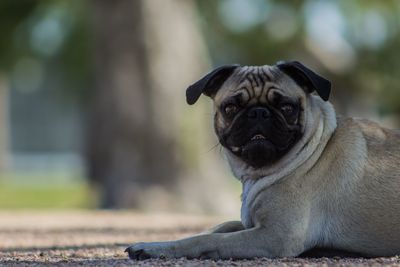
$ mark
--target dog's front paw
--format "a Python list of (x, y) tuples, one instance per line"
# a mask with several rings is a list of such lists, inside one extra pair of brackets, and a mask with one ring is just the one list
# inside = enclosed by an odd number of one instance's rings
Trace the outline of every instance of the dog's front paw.
[(147, 243), (141, 242), (142, 243), (137, 243), (130, 246), (130, 247), (126, 248), (125, 252), (127, 252), (130, 258), (136, 260), (143, 260), (151, 258), (160, 258), (171, 257), (171, 255), (169, 255), (168, 256), (160, 242), (151, 242)]

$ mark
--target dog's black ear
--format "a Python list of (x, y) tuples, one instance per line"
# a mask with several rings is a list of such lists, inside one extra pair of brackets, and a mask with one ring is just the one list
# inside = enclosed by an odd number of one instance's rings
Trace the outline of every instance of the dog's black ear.
[(297, 84), (305, 89), (310, 93), (316, 91), (321, 98), (325, 101), (328, 101), (330, 95), (331, 89), (331, 82), (313, 71), (297, 61), (291, 61), (287, 62), (283, 61), (277, 62), (277, 67), (282, 71), (292, 78)]
[(236, 65), (227, 65), (221, 66), (215, 69), (206, 75), (198, 81), (188, 87), (186, 91), (186, 99), (188, 104), (191, 105), (195, 103), (198, 99), (202, 93), (210, 97), (214, 96), (223, 84), (229, 77), (239, 65), (235, 64)]

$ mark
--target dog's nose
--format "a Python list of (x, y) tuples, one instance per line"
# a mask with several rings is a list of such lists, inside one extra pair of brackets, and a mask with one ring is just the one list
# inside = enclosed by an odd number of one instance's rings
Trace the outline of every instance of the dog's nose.
[(270, 112), (267, 108), (261, 107), (253, 107), (248, 111), (247, 116), (249, 119), (258, 120), (264, 120), (269, 118), (270, 116)]

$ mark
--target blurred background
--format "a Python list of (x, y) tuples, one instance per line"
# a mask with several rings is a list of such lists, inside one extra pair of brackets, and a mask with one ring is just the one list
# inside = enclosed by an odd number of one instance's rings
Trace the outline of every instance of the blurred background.
[(0, 5), (0, 209), (61, 209), (128, 208), (146, 211), (169, 210), (198, 213), (239, 214), (240, 184), (232, 178), (212, 131), (212, 102), (204, 96), (196, 105), (190, 107), (185, 104), (185, 88), (215, 66), (231, 63), (246, 65), (272, 64), (280, 60), (299, 60), (333, 81), (332, 100), (339, 114), (367, 117), (390, 127), (400, 127), (400, 1), (337, 0), (280, 1), (266, 0), (197, 0), (91, 0), (1, 0)]

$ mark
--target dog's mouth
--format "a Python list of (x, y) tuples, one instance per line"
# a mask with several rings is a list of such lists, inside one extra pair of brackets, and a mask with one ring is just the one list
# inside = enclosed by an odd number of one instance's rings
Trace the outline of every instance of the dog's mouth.
[(260, 133), (258, 133), (253, 135), (245, 142), (239, 146), (231, 146), (230, 148), (232, 152), (238, 156), (243, 159), (251, 166), (255, 168), (259, 168), (273, 161), (276, 157), (277, 150), (273, 142), (266, 136)]
[(260, 134), (257, 134), (253, 136), (250, 140), (250, 141), (259, 140), (265, 140), (266, 139), (264, 135)]
[(262, 143), (268, 141), (264, 135), (259, 133), (253, 135), (248, 141), (241, 146), (231, 146), (231, 148), (232, 152), (237, 153), (243, 152), (242, 151), (243, 149), (250, 144)]

